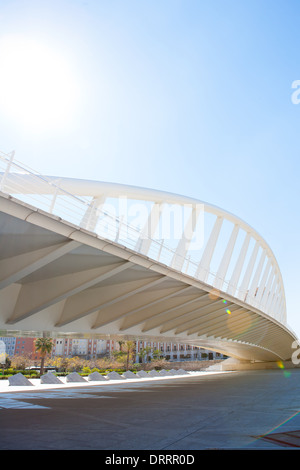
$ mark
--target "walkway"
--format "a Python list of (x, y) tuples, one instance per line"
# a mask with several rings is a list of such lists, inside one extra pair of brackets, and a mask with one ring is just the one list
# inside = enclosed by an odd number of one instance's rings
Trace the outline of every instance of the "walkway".
[[(287, 442), (299, 442), (291, 432), (300, 430), (300, 369), (290, 371), (279, 369), (263, 371), (220, 373), (201, 373), (179, 378), (165, 378), (118, 382), (93, 385), (65, 386), (55, 390), (37, 388), (33, 390), (7, 391), (2, 388), (0, 396), (0, 449), (90, 449), (117, 450), (160, 450), (164, 451), (210, 449), (286, 449)], [(271, 433), (267, 439), (259, 437)]]

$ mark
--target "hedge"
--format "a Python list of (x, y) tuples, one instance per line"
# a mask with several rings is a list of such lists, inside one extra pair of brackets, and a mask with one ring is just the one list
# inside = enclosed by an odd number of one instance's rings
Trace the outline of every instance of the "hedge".
[[(19, 373), (22, 373), (25, 377), (30, 378), (40, 378), (40, 374), (39, 371), (33, 370), (30, 371), (26, 370), (15, 370), (10, 368), (8, 369), (0, 370), (0, 380), (6, 379), (10, 377)], [(88, 376), (92, 372), (98, 371), (102, 375), (106, 375), (109, 373), (114, 371), (120, 374), (126, 372), (126, 369), (112, 369), (114, 368), (106, 369), (101, 369), (93, 368), (90, 372), (84, 371), (86, 372), (78, 371), (79, 375), (84, 376)], [(55, 375), (59, 377), (63, 377), (69, 374), (72, 371), (54, 371)], [(138, 370), (131, 368), (130, 370), (134, 373)]]

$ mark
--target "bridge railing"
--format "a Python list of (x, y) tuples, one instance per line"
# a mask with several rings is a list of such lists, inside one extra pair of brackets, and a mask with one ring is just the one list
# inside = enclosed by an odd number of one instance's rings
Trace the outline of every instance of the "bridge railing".
[[(113, 197), (107, 189), (95, 196), (92, 190), (83, 196), (82, 191), (68, 190), (66, 179), (46, 176), (40, 174), (15, 159), (14, 152), (7, 154), (0, 152), (0, 191), (8, 194), (35, 207), (95, 233), (100, 237), (120, 244), (205, 283), (210, 286), (212, 294), (228, 294), (254, 307), (286, 324), (286, 310), (283, 284), (279, 268), (273, 254), (262, 238), (254, 231), (239, 219), (221, 210), (200, 202), (182, 200), (177, 198), (175, 202), (188, 207), (189, 212), (181, 221), (184, 225), (179, 229), (180, 236), (163, 237), (156, 232), (163, 214), (162, 208), (165, 204), (162, 194), (155, 195), (142, 224), (129, 223), (127, 217), (119, 213)], [(212, 269), (212, 260), (218, 244), (222, 238), (220, 234), (224, 220), (229, 220), (232, 226), (229, 238), (226, 242), (223, 241), (216, 269)], [(213, 213), (215, 218), (213, 226), (206, 241), (202, 232), (204, 221), (202, 216), (207, 213)], [(189, 249), (200, 224), (199, 234), (201, 258), (198, 251)], [(238, 249), (236, 241), (242, 231), (246, 232), (242, 244)], [(141, 191), (136, 196), (143, 200), (143, 195)], [(233, 268), (229, 277), (229, 265)], [(253, 245), (250, 251), (251, 240)], [(152, 194), (146, 198), (151, 199)]]

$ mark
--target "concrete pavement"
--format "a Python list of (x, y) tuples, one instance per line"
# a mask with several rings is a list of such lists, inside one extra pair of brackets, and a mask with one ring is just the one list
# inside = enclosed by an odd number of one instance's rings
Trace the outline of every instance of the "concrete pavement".
[[(184, 377), (116, 381), (103, 384), (68, 384), (55, 388), (28, 387), (24, 390), (2, 390), (0, 397), (0, 449), (89, 449), (116, 450), (157, 450), (166, 451), (216, 449), (287, 449), (287, 439), (281, 437), (300, 429), (300, 370), (274, 370), (221, 373), (201, 372)], [(264, 437), (276, 436), (273, 440)], [(298, 441), (293, 434), (294, 444)]]

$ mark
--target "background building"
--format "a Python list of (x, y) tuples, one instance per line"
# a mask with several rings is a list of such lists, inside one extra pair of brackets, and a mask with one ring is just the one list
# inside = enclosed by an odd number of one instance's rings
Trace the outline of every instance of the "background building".
[(152, 342), (138, 341), (136, 344), (136, 362), (144, 362), (152, 359), (159, 352), (161, 356), (170, 361), (192, 361), (208, 359), (225, 358), (224, 355), (195, 346), (188, 345), (179, 343), (161, 342)]
[[(156, 357), (163, 357), (167, 360), (172, 361), (191, 361), (207, 359), (223, 358), (226, 357), (221, 354), (198, 347), (179, 343), (138, 341), (135, 342), (135, 362), (147, 362)], [(82, 339), (72, 338), (60, 338), (53, 340), (52, 356), (71, 357), (76, 356), (88, 359), (112, 356), (114, 352), (119, 351), (121, 346), (120, 342), (115, 340), (107, 340), (87, 338)], [(0, 339), (5, 344), (5, 348), (7, 356), (25, 355), (34, 360), (40, 360), (40, 354), (35, 351), (35, 338), (23, 337), (0, 337)]]
[(111, 354), (116, 346), (114, 341), (110, 341), (98, 339), (84, 339), (66, 338), (64, 339), (55, 339), (53, 348), (52, 352), (52, 356), (59, 356), (66, 357), (77, 356), (84, 357), (88, 359), (95, 358)]
[(5, 353), (9, 356), (26, 356), (33, 360), (40, 360), (40, 353), (35, 351), (35, 338), (27, 337), (1, 337), (0, 340), (4, 342), (5, 346)]
[(12, 356), (15, 354), (15, 350), (16, 338), (14, 337), (0, 337), (0, 340), (3, 341), (3, 342), (5, 346), (5, 351), (8, 356)]

